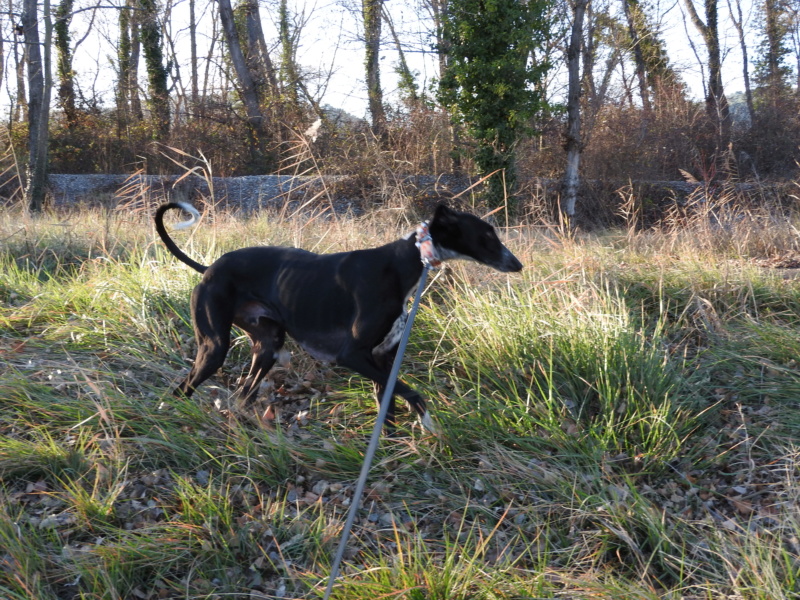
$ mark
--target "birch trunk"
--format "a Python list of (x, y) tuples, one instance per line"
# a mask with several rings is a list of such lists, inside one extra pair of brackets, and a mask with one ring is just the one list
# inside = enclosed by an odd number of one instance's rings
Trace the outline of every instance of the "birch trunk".
[(585, 12), (590, 0), (576, 0), (572, 6), (573, 18), (570, 40), (567, 52), (568, 74), (569, 81), (568, 85), (567, 112), (568, 117), (565, 144), (567, 156), (562, 188), (562, 201), (561, 210), (568, 219), (574, 218), (580, 180), (579, 176), (580, 156), (582, 150), (581, 133), (581, 111), (580, 107), (581, 87), (580, 59), (583, 34), (583, 23)]

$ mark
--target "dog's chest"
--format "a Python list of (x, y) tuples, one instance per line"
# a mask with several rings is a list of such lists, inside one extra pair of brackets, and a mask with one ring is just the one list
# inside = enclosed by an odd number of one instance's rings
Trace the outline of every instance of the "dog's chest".
[(381, 342), (373, 348), (372, 352), (374, 356), (380, 356), (386, 354), (399, 344), (403, 334), (408, 318), (408, 313), (405, 308), (408, 304), (408, 300), (416, 293), (417, 285), (415, 284), (408, 292), (403, 302), (403, 307), (399, 315), (394, 321), (390, 330)]
[(380, 356), (385, 354), (398, 345), (402, 336), (408, 317), (408, 315), (404, 310), (394, 322), (389, 332), (381, 342), (371, 350), (374, 356)]

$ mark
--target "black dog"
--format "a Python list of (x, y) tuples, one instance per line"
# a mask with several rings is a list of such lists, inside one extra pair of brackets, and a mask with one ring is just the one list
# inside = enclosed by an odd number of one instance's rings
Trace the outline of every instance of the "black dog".
[[(169, 209), (181, 209), (191, 214), (193, 218), (176, 226), (182, 228), (194, 224), (200, 215), (192, 205), (172, 202), (160, 206), (155, 215), (156, 230), (172, 255), (204, 275), (192, 294), (191, 309), (198, 350), (196, 359), (186, 380), (174, 392), (188, 396), (222, 366), (229, 348), (232, 324), (246, 331), (252, 343), (252, 363), (241, 392), (246, 405), (255, 399), (259, 384), (273, 365), (287, 333), (315, 358), (346, 367), (375, 382), (378, 401), (382, 398), (406, 319), (407, 301), (414, 292), (422, 273), (421, 250), (434, 262), (458, 258), (474, 260), (503, 272), (521, 271), (522, 263), (502, 244), (492, 226), (477, 217), (439, 205), (427, 229), (429, 236), (424, 244), (415, 240), (413, 235), (376, 248), (321, 255), (293, 247), (250, 247), (226, 253), (206, 268), (183, 253), (166, 232), (162, 217)], [(394, 392), (406, 399), (428, 429), (433, 429), (422, 396), (399, 380)], [(387, 413), (387, 431), (394, 431), (394, 396)]]

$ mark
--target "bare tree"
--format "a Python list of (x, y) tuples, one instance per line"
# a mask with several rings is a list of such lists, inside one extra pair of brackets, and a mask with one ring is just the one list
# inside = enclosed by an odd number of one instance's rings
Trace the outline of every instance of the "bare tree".
[(791, 53), (785, 42), (788, 35), (790, 22), (788, 6), (784, 0), (762, 0), (760, 9), (761, 15), (759, 26), (761, 32), (760, 55), (756, 63), (755, 78), (759, 88), (759, 96), (764, 100), (772, 110), (777, 110), (788, 93), (788, 80), (791, 69), (786, 63), (786, 57)]
[(138, 87), (138, 69), (140, 54), (139, 11), (135, 9), (136, 0), (126, 0), (125, 5), (119, 10), (119, 39), (117, 47), (117, 68), (118, 78), (116, 91), (118, 134), (122, 136), (130, 121), (141, 121), (143, 117)]
[[(27, 46), (24, 42), (24, 31), (18, 27), (14, 27), (15, 37), (16, 42), (13, 46), (13, 54), (16, 84), (16, 96), (15, 101), (11, 101), (13, 105), (12, 120), (16, 122), (24, 121), (28, 119), (25, 74), (25, 65), (27, 62)], [(15, 13), (13, 0), (8, 0), (8, 22), (14, 24), (18, 22)]]
[(583, 148), (581, 138), (581, 110), (580, 106), (581, 84), (580, 63), (584, 16), (590, 0), (575, 0), (570, 3), (573, 16), (571, 31), (567, 51), (568, 86), (567, 103), (567, 125), (565, 138), (566, 166), (562, 186), (562, 202), (561, 209), (568, 219), (574, 217), (580, 179), (579, 175), (580, 157)]
[(384, 6), (382, 9), (382, 17), (388, 27), (398, 53), (398, 57), (399, 61), (396, 69), (400, 79), (400, 87), (407, 96), (409, 102), (415, 104), (418, 100), (418, 93), (414, 75), (411, 71), (406, 60), (405, 54), (402, 43), (395, 29), (391, 16)]
[[(437, 52), (439, 75), (440, 82), (445, 78), (448, 62), (448, 55), (450, 48), (449, 42), (443, 36), (444, 23), (447, 17), (448, 7), (448, 0), (423, 0), (423, 5), (430, 15), (433, 27), (432, 36), (435, 41), (434, 46)], [(457, 174), (462, 171), (461, 156), (460, 148), (461, 144), (459, 125), (451, 121), (450, 129), (452, 149), (450, 153), (451, 159), (451, 171)]]
[(684, 4), (694, 26), (701, 34), (707, 49), (708, 59), (708, 81), (706, 103), (706, 110), (709, 118), (714, 127), (715, 154), (719, 156), (727, 147), (730, 138), (731, 120), (728, 102), (724, 93), (721, 70), (722, 66), (720, 40), (718, 26), (718, 0), (704, 0), (705, 23), (700, 17), (694, 5), (694, 0), (684, 0)]
[(192, 112), (196, 111), (199, 103), (199, 90), (198, 67), (197, 44), (196, 0), (189, 0), (189, 25), (190, 47), (190, 64), (191, 108)]
[[(607, 4), (599, 7), (589, 2), (585, 16), (586, 25), (585, 41), (582, 54), (583, 60), (582, 92), (586, 98), (584, 105), (585, 112), (581, 119), (582, 143), (586, 145), (593, 129), (597, 117), (605, 103), (615, 70), (620, 65), (624, 53), (628, 50), (629, 41), (621, 23), (611, 15)], [(607, 51), (603, 67), (597, 67), (597, 60), (602, 48)]]
[(205, 102), (208, 96), (210, 83), (212, 74), (211, 69), (217, 45), (220, 35), (220, 26), (217, 12), (212, 11), (211, 16), (212, 21), (210, 42), (207, 55), (205, 59), (205, 65), (202, 89), (200, 93), (201, 100), (200, 105), (200, 112), (204, 112)]
[(222, 25), (231, 60), (236, 74), (249, 123), (255, 130), (261, 130), (263, 118), (259, 105), (256, 87), (242, 51), (237, 31), (232, 8), (230, 0), (218, 0), (219, 12)]
[(44, 43), (40, 39), (39, 26), (40, 18), (36, 0), (24, 0), (21, 24), (27, 49), (28, 84), (29, 92), (28, 113), (29, 135), (29, 159), (26, 188), (24, 196), (29, 212), (40, 212), (43, 207), (47, 177), (49, 109), (52, 85), (51, 70), (51, 61), (52, 25), (50, 13), (50, 0), (44, 0), (41, 18), (44, 28)]
[(437, 52), (439, 72), (439, 79), (443, 79), (447, 66), (447, 58), (448, 46), (442, 35), (444, 21), (447, 11), (447, 0), (423, 0), (423, 6), (429, 13), (433, 27), (432, 36), (435, 42), (434, 46)]
[(734, 0), (735, 4), (736, 14), (730, 0), (727, 0), (732, 23), (737, 32), (742, 54), (742, 59), (743, 79), (745, 90), (746, 105), (751, 124), (754, 124), (756, 118), (753, 101), (753, 97), (750, 80), (748, 54), (743, 23), (744, 22), (742, 9), (740, 0)]
[(173, 30), (173, 24), (175, 20), (172, 13), (176, 3), (172, 0), (164, 0), (163, 5), (163, 10), (161, 22), (161, 34), (164, 49), (167, 53), (166, 68), (167, 77), (172, 79), (172, 84), (168, 88), (169, 96), (175, 107), (175, 120), (177, 121), (182, 113), (186, 112), (190, 101), (181, 73), (181, 66), (178, 53), (176, 34)]
[(218, 0), (219, 13), (231, 62), (233, 66), (238, 84), (238, 91), (245, 107), (250, 134), (250, 148), (251, 160), (254, 164), (261, 161), (266, 134), (266, 126), (265, 119), (260, 106), (257, 87), (242, 50), (231, 5), (230, 0)]

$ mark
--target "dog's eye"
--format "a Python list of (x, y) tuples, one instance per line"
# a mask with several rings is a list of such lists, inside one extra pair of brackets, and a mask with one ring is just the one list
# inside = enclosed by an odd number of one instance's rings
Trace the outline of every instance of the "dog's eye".
[(488, 231), (482, 236), (481, 243), (484, 247), (491, 247), (497, 244), (498, 240), (496, 236), (493, 231)]

